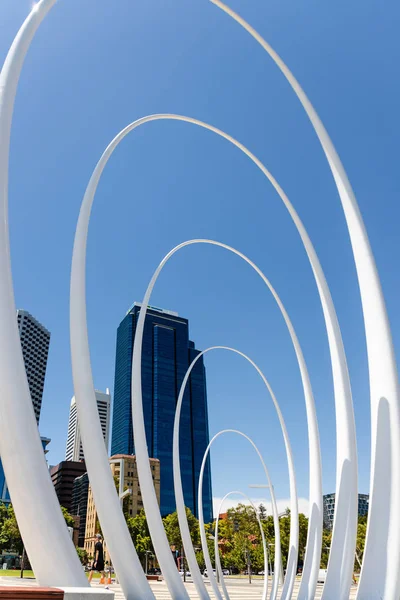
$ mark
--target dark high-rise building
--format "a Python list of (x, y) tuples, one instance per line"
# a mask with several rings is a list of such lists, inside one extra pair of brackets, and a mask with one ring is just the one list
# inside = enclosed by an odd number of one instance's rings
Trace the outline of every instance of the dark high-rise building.
[(29, 387), (36, 418), (39, 423), (46, 370), (50, 338), (50, 334), (48, 330), (28, 312), (24, 310), (17, 310), (17, 318), (22, 350)]
[[(160, 508), (163, 516), (176, 511), (173, 483), (172, 448), (173, 426), (177, 399), (181, 383), (190, 364), (199, 352), (189, 338), (188, 320), (180, 317), (177, 313), (152, 307), (148, 311), (145, 322), (142, 355), (142, 389), (145, 426), (149, 456), (160, 459)], [(209, 441), (205, 366), (201, 357), (194, 367), (186, 389), (181, 412), (180, 445), (180, 460), (185, 503), (197, 517), (197, 489), (202, 459)], [(118, 327), (116, 357), (111, 454), (134, 454), (131, 402), (131, 378), (133, 345), (140, 305), (135, 303)], [(212, 520), (212, 499), (210, 463), (208, 459), (204, 475), (203, 490), (204, 517), (207, 522)]]
[(50, 468), (50, 474), (60, 505), (66, 508), (70, 513), (71, 511), (74, 482), (76, 478), (82, 476), (86, 471), (86, 469), (84, 461), (79, 462), (69, 461), (63, 461), (57, 465)]
[(89, 480), (87, 472), (74, 480), (72, 490), (71, 513), (72, 515), (76, 515), (80, 517), (79, 529), (78, 546), (83, 548), (85, 543), (85, 535), (87, 511), (89, 487)]

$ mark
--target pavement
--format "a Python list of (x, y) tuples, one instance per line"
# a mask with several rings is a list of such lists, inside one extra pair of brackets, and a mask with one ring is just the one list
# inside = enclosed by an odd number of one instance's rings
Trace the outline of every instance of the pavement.
[[(262, 596), (263, 580), (254, 580), (251, 584), (245, 579), (226, 578), (226, 583), (231, 600), (260, 600)], [(167, 587), (164, 582), (149, 582), (155, 596), (156, 600), (170, 600), (170, 595)], [(0, 577), (0, 586), (14, 586), (18, 585), (27, 586), (37, 585), (34, 579), (23, 579), (11, 577)], [(126, 600), (119, 585), (113, 584), (107, 587), (115, 593), (115, 600)], [(198, 596), (195, 587), (193, 583), (186, 583), (185, 585), (189, 596), (191, 600), (198, 600)], [(301, 579), (297, 578), (295, 584), (292, 599), (296, 600)], [(315, 600), (320, 600), (322, 593), (323, 585), (318, 583), (315, 598)], [(354, 600), (356, 596), (357, 586), (352, 585), (349, 600)], [(92, 582), (92, 589), (105, 589), (96, 582)], [(216, 600), (208, 582), (207, 586), (211, 599)], [(279, 588), (277, 599), (280, 600), (281, 591)], [(271, 585), (269, 585), (269, 594), (271, 590)]]

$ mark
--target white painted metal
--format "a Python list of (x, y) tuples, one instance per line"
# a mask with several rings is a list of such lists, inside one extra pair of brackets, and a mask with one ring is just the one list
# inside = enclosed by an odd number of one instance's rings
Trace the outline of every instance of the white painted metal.
[(11, 497), (24, 542), (38, 581), (45, 586), (70, 585), (85, 586), (87, 582), (68, 533), (48, 471), (33, 409), (22, 353), (18, 331), (11, 270), (8, 222), (8, 176), (10, 135), (14, 104), (21, 70), (32, 40), (41, 22), (54, 4), (55, 0), (41, 0), (28, 16), (18, 32), (8, 53), (0, 75), (0, 358), (0, 453)]
[[(0, 244), (0, 449), (10, 491), (23, 537), (39, 580), (48, 585), (81, 584), (84, 579), (63, 522), (47, 471), (33, 413), (17, 330), (9, 253), (8, 214), (8, 155), (14, 99), (24, 58), (35, 32), (56, 0), (41, 0), (23, 24), (8, 54), (0, 76), (0, 218), (3, 228)], [(367, 341), (371, 394), (372, 448), (370, 509), (365, 553), (357, 600), (377, 599), (397, 600), (400, 587), (400, 404), (398, 380), (390, 329), (378, 274), (363, 221), (353, 192), (339, 157), (321, 121), (299, 84), (280, 57), (252, 27), (219, 0), (211, 0), (247, 30), (270, 55), (287, 79), (303, 105), (321, 142), (337, 186), (346, 217), (359, 279)], [(276, 181), (259, 160), (244, 146), (222, 131), (198, 120), (178, 115), (149, 115), (133, 123), (118, 134), (105, 151), (94, 171), (83, 200), (76, 234), (71, 279), (71, 347), (79, 420), (86, 422), (86, 433), (82, 438), (86, 456), (99, 454), (98, 418), (94, 396), (87, 337), (84, 275), (87, 232), (91, 208), (99, 178), (110, 155), (127, 133), (145, 122), (165, 119), (189, 122), (216, 133), (240, 149), (254, 162), (274, 186), (289, 212), (303, 241), (318, 287), (328, 335), (334, 383), (337, 430), (337, 504), (327, 579), (323, 594), (324, 600), (347, 600), (354, 556), (357, 510), (357, 463), (353, 409), (345, 356), (339, 326), (328, 286), (312, 244), (297, 213)], [(100, 463), (105, 485), (100, 484), (99, 465), (89, 458), (87, 462), (96, 503), (111, 553), (112, 535), (125, 550), (119, 553), (115, 542), (113, 559), (125, 574), (126, 598), (153, 598), (129, 539), (119, 506), (103, 444)], [(295, 347), (305, 390), (310, 448), (310, 523), (306, 557), (299, 600), (310, 600), (314, 595), (321, 545), (322, 499), (320, 451), (314, 403), (304, 359), (292, 326), (272, 286), (266, 281), (282, 311)], [(174, 600), (187, 599), (187, 594), (177, 573), (169, 550), (155, 498), (146, 449), (141, 401), (140, 376), (133, 385), (135, 443), (139, 445), (138, 467), (141, 483), (146, 490), (143, 497), (153, 539), (163, 572)], [(28, 512), (24, 498), (26, 492), (31, 497), (35, 518)], [(193, 240), (178, 247), (192, 243), (213, 243), (234, 251), (225, 245), (207, 240)], [(130, 572), (134, 564), (135, 582), (129, 582), (128, 563)], [(113, 532), (106, 524), (111, 511), (113, 518)], [(135, 340), (136, 357), (140, 355), (140, 343)], [(132, 367), (140, 372), (140, 359)], [(52, 567), (57, 555), (57, 568)]]
[[(197, 355), (190, 365), (181, 384), (176, 407), (173, 435), (173, 466), (175, 497), (181, 535), (191, 574), (197, 588), (205, 587), (203, 583), (191, 541), (190, 532), (186, 515), (180, 468), (180, 452), (179, 447), (180, 425), (180, 415), (186, 386), (193, 368), (199, 359), (210, 351), (220, 349), (233, 352), (245, 358), (256, 370), (262, 379), (273, 401), (279, 420), (284, 440), (288, 465), (290, 492), (291, 522), (290, 527), (290, 538), (286, 577), (281, 594), (281, 599), (291, 598), (297, 569), (299, 534), (298, 503), (295, 471), (292, 451), (286, 425), (277, 399), (268, 381), (259, 367), (245, 354), (233, 348), (222, 346), (215, 346), (204, 350)], [(200, 578), (202, 586), (197, 583), (198, 578)], [(199, 596), (202, 592), (198, 590)]]
[(281, 555), (279, 518), (274, 490), (270, 479), (268, 470), (259, 450), (251, 438), (242, 432), (234, 429), (226, 429), (217, 433), (210, 441), (204, 454), (200, 471), (198, 490), (198, 510), (200, 534), (203, 554), (208, 574), (214, 593), (217, 598), (221, 598), (216, 579), (213, 573), (211, 560), (209, 555), (203, 513), (202, 491), (204, 471), (207, 458), (212, 445), (217, 438), (226, 433), (235, 433), (245, 438), (254, 448), (261, 462), (268, 484), (270, 490), (274, 525), (275, 545), (274, 568), (274, 574), (271, 593), (270, 600), (276, 600), (278, 590), (279, 576), (279, 570), (281, 562)]
[[(221, 247), (232, 252), (244, 260), (257, 272), (269, 289), (278, 305), (289, 331), (296, 354), (302, 379), (307, 409), (311, 412), (312, 418), (316, 421), (315, 411), (310, 382), (306, 365), (299, 342), (292, 324), (288, 315), (276, 291), (260, 269), (242, 253), (225, 244), (211, 240), (190, 240), (177, 246), (166, 255), (157, 268), (148, 286), (142, 303), (135, 335), (133, 359), (132, 387), (139, 385), (139, 389), (132, 393), (132, 401), (135, 402), (135, 394), (140, 394), (137, 398), (141, 399), (141, 348), (146, 311), (150, 301), (152, 291), (159, 275), (166, 262), (180, 249), (191, 244), (204, 243)], [(160, 534), (156, 533), (162, 524), (161, 519), (155, 509), (156, 498), (153, 483), (150, 490), (151, 473), (149, 469), (147, 475), (144, 471), (144, 476), (148, 478), (146, 488), (152, 496), (152, 500), (148, 505), (147, 490), (142, 496), (150, 528), (150, 521), (154, 532), (151, 536), (157, 535), (157, 541), (163, 534), (165, 537), (164, 529), (160, 530)], [(137, 460), (140, 455), (143, 465), (149, 464), (149, 460), (143, 423), (143, 439), (138, 447), (135, 436), (135, 448)], [(286, 584), (285, 581), (284, 590), (285, 596), (289, 597), (291, 593), (291, 586), (293, 579), (293, 568), (297, 567), (297, 561), (294, 560), (295, 556), (292, 552), (291, 570)], [(178, 516), (180, 513), (183, 527), (183, 534), (185, 537), (182, 504), (182, 497), (179, 493), (179, 483), (176, 479)], [(204, 594), (201, 584), (198, 580), (197, 571), (193, 564), (194, 579), (200, 594)], [(138, 419), (143, 419), (142, 409), (135, 415), (133, 410), (133, 419), (138, 427)], [(311, 519), (311, 526), (315, 526), (315, 534), (320, 533), (316, 525), (316, 521)], [(187, 543), (189, 560), (193, 558), (188, 544)], [(139, 477), (143, 476), (138, 467)], [(159, 524), (156, 523), (159, 517)]]
[[(166, 114), (161, 114), (144, 117), (130, 124), (117, 135), (104, 152), (91, 178), (95, 182), (93, 195), (101, 174), (109, 158), (114, 150), (127, 134), (139, 126), (151, 121), (164, 120), (177, 120), (193, 124), (209, 130), (225, 139), (234, 145), (250, 158), (269, 180), (281, 198), (294, 222), (303, 242), (314, 273), (324, 312), (330, 345), (331, 355), (337, 354), (341, 357), (339, 363), (344, 368), (346, 364), (340, 332), (332, 300), (320, 263), (306, 231), (292, 204), (278, 183), (262, 163), (242, 144), (221, 130), (199, 120), (180, 115)], [(307, 583), (308, 596), (311, 597), (315, 590), (321, 552), (323, 508), (322, 501), (322, 477), (319, 435), (314, 402), (310, 383), (306, 370), (300, 368), (303, 385), (305, 392), (309, 445), (310, 493), (309, 497), (310, 515), (306, 557), (302, 582), (302, 588)], [(347, 369), (341, 375), (346, 390)], [(332, 347), (336, 342), (337, 348)], [(89, 202), (94, 202), (92, 197)]]
[[(344, 481), (340, 498), (345, 498), (344, 502), (340, 501), (338, 512), (343, 512), (347, 525), (347, 532), (345, 536), (336, 534), (337, 543), (335, 547), (340, 547), (340, 553), (335, 552), (341, 562), (346, 554), (342, 550), (343, 544), (348, 549), (355, 534), (357, 511), (357, 458), (354, 419), (349, 378), (341, 333), (331, 295), (321, 266), (310, 239), (296, 211), (281, 187), (264, 165), (242, 144), (224, 132), (202, 121), (180, 115), (160, 114), (144, 117), (130, 124), (117, 135), (105, 151), (93, 174), (98, 180), (109, 157), (118, 144), (128, 133), (144, 123), (159, 120), (177, 120), (193, 124), (209, 130), (225, 139), (237, 147), (261, 170), (271, 183), (285, 205), (300, 235), (309, 259), (317, 285), (325, 320), (331, 357), (335, 396), (335, 403), (337, 418), (337, 436), (342, 442), (337, 446), (340, 457), (338, 470)], [(301, 369), (303, 385), (305, 389), (309, 445), (310, 481), (310, 521), (308, 533), (307, 549), (299, 598), (303, 600), (312, 597), (315, 591), (319, 567), (322, 539), (322, 521), (323, 517), (321, 461), (318, 429), (313, 398), (309, 381)], [(347, 589), (345, 583), (342, 588)]]
[(219, 516), (221, 512), (224, 501), (231, 495), (240, 495), (244, 497), (254, 509), (259, 526), (261, 535), (264, 557), (264, 583), (262, 595), (262, 600), (266, 600), (268, 592), (268, 551), (264, 531), (257, 509), (248, 495), (240, 491), (231, 491), (224, 496), (221, 500), (215, 522), (215, 532), (214, 534), (215, 538), (214, 542), (215, 558), (216, 571), (217, 571), (225, 599), (226, 600), (230, 600), (230, 598), (226, 586), (220, 560), (219, 549), (219, 538), (218, 534), (219, 520)]
[(83, 199), (75, 234), (71, 272), (70, 299), (70, 335), (72, 368), (75, 396), (80, 430), (85, 459), (97, 512), (104, 536), (120, 583), (127, 600), (154, 600), (154, 595), (148, 583), (135, 549), (121, 509), (121, 501), (115, 487), (99, 418), (91, 367), (87, 326), (86, 303), (86, 258), (87, 236), (91, 210), (98, 179), (96, 170), (90, 180)]
[[(353, 190), (340, 158), (319, 116), (297, 80), (275, 50), (243, 19), (219, 0), (210, 0), (241, 25), (266, 51), (284, 75), (303, 106), (319, 139), (334, 178), (344, 212), (351, 242), (359, 283), (364, 318), (368, 357), (371, 400), (371, 468), (369, 514), (363, 564), (357, 592), (358, 600), (382, 599), (387, 600), (397, 600), (400, 587), (400, 394), (398, 374), (390, 326), (378, 272), (364, 222)], [(353, 410), (349, 405), (344, 405), (342, 411), (337, 414), (337, 446), (338, 450), (337, 479), (337, 495), (339, 506), (335, 513), (335, 521), (327, 577), (323, 594), (324, 600), (347, 600), (354, 558), (356, 527), (355, 503), (356, 487), (356, 476), (352, 467), (352, 457), (355, 451), (352, 444)], [(346, 499), (351, 491), (351, 510), (346, 510)]]
[[(140, 481), (149, 492), (149, 497), (146, 491), (143, 497), (145, 510), (148, 516), (149, 527), (163, 574), (174, 599), (176, 594), (184, 593), (182, 581), (176, 577), (175, 567), (159, 514), (150, 471), (143, 423), (141, 421), (143, 414), (141, 403), (141, 381), (133, 376), (132, 385), (132, 397), (134, 420), (135, 449), (137, 447), (137, 463)], [(306, 248), (316, 276), (321, 277), (319, 273), (320, 265), (307, 235), (296, 212), (281, 188), (263, 164), (246, 148), (232, 137), (220, 130), (201, 121), (180, 115), (162, 114), (144, 117), (130, 124), (115, 137), (104, 152), (94, 170), (84, 197), (81, 209), (89, 218), (95, 192), (103, 170), (114, 150), (128, 133), (144, 123), (160, 120), (176, 120), (194, 124), (216, 133), (236, 146), (250, 158), (268, 178), (284, 202), (298, 229), (304, 243), (308, 240)], [(313, 561), (319, 563), (322, 535), (322, 481), (319, 436), (313, 396), (304, 358), (292, 327), (287, 323), (295, 347), (305, 394), (309, 438), (310, 482), (310, 518), (308, 546), (312, 548)], [(137, 384), (138, 399), (138, 403), (135, 403), (135, 384)], [(147, 496), (152, 499), (146, 502)], [(140, 441), (136, 444), (137, 436)], [(138, 338), (136, 333), (135, 344)]]

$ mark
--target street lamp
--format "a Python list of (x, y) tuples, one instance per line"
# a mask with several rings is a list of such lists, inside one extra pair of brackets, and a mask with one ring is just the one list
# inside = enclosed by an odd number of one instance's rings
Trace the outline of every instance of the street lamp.
[[(217, 567), (216, 569), (216, 575), (217, 583), (220, 583), (219, 571)], [(215, 536), (211, 534), (208, 534), (208, 538), (215, 541)], [(208, 576), (211, 577), (211, 575)]]

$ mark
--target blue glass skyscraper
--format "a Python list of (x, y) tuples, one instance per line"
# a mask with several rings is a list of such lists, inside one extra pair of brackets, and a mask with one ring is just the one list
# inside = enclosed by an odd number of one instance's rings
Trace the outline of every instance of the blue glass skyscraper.
[[(199, 352), (189, 337), (188, 319), (180, 318), (177, 313), (152, 307), (147, 313), (144, 330), (142, 364), (142, 388), (145, 425), (149, 456), (160, 460), (160, 509), (163, 516), (176, 511), (173, 484), (172, 457), (172, 440), (175, 409), (180, 386), (190, 363)], [(180, 443), (180, 460), (185, 503), (197, 517), (197, 488), (202, 458), (209, 441), (206, 381), (203, 359), (201, 357), (194, 367), (185, 392), (181, 416)], [(131, 377), (133, 344), (140, 307), (137, 303), (129, 311), (118, 327), (117, 339), (111, 454), (134, 454), (131, 402)], [(204, 476), (203, 493), (204, 515), (206, 522), (213, 520), (210, 464), (208, 460)]]

